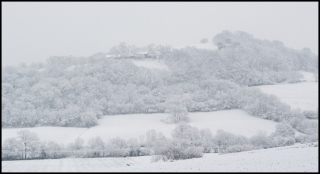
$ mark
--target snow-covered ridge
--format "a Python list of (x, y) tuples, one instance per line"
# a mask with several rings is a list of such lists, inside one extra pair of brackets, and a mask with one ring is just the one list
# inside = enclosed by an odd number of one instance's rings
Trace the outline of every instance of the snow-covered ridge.
[(184, 48), (189, 46), (190, 47), (194, 47), (200, 49), (216, 50), (219, 48), (212, 42), (207, 42), (209, 43), (201, 43), (193, 44), (185, 46), (181, 46), (175, 47), (175, 49), (179, 49)]

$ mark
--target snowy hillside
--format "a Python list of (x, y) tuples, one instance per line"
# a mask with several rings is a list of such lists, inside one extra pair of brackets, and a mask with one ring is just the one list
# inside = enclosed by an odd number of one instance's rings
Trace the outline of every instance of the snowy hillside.
[[(213, 50), (217, 50), (218, 48), (214, 43), (210, 42), (206, 43), (200, 43), (189, 45), (188, 46), (193, 47), (195, 47), (199, 49), (204, 49)], [(186, 46), (179, 46), (174, 48), (179, 49), (186, 47), (188, 47)]]
[(318, 147), (310, 146), (306, 144), (296, 144), (291, 146), (252, 151), (228, 154), (204, 154), (203, 158), (198, 158), (169, 162), (151, 162), (151, 156), (116, 158), (74, 158), (56, 159), (34, 160), (2, 161), (2, 171), (5, 172), (316, 172), (319, 170), (318, 161)]
[(149, 68), (150, 69), (156, 69), (165, 70), (169, 70), (169, 68), (167, 66), (162, 60), (157, 60), (147, 59), (145, 60), (132, 60), (132, 61), (136, 66)]
[[(121, 115), (103, 116), (103, 118), (98, 120), (98, 125), (90, 128), (76, 128), (54, 127), (44, 127), (22, 128), (2, 128), (2, 140), (12, 137), (16, 137), (17, 136), (16, 132), (22, 129), (27, 129), (38, 134), (41, 141), (42, 140), (53, 141), (65, 144), (73, 142), (77, 137), (81, 137), (86, 141), (93, 137), (99, 136), (104, 140), (114, 138), (118, 136), (125, 139), (133, 137), (139, 138), (141, 135), (145, 136), (146, 132), (151, 129), (162, 132), (167, 137), (171, 137), (171, 131), (175, 128), (176, 124), (167, 124), (160, 120), (167, 118), (168, 114), (129, 114), (125, 115)], [(275, 122), (254, 117), (241, 110), (228, 110), (224, 111), (207, 112), (193, 113), (189, 113), (190, 121), (190, 125), (199, 128), (209, 128), (215, 136), (217, 130), (220, 129), (230, 132), (237, 135), (243, 135), (249, 137), (255, 134), (260, 130), (265, 131), (269, 134), (275, 131), (276, 122)], [(296, 132), (296, 136), (300, 133)]]
[(302, 110), (316, 110), (318, 107), (318, 97), (319, 91), (318, 86), (318, 82), (315, 82), (315, 78), (314, 78), (312, 73), (305, 72), (301, 72), (304, 76), (304, 80), (307, 82), (303, 82), (292, 84), (288, 84), (270, 85), (256, 86), (264, 92), (269, 94), (273, 94), (280, 98), (281, 101), (288, 104), (293, 108), (299, 108)]

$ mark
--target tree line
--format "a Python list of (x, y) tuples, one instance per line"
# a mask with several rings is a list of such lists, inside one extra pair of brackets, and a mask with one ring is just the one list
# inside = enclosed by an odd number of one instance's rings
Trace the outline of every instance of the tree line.
[(70, 157), (86, 158), (105, 157), (121, 157), (140, 156), (153, 155), (152, 160), (156, 161), (163, 160), (174, 160), (196, 158), (202, 157), (204, 153), (230, 153), (253, 150), (285, 146), (294, 144), (296, 142), (304, 143), (317, 141), (317, 135), (307, 135), (295, 136), (295, 130), (287, 123), (282, 122), (277, 125), (275, 131), (269, 135), (260, 131), (256, 134), (248, 138), (244, 136), (232, 134), (219, 129), (214, 136), (209, 129), (200, 129), (190, 126), (186, 122), (178, 123), (172, 133), (172, 138), (166, 138), (163, 134), (152, 129), (147, 131), (145, 135), (138, 138), (131, 138), (127, 140), (118, 137), (105, 141), (99, 136), (89, 139), (86, 143), (82, 138), (78, 138), (73, 142), (66, 145), (57, 143), (53, 141), (40, 141), (36, 133), (31, 132), (28, 130), (21, 130), (17, 132), (18, 136), (4, 140), (2, 147), (2, 160), (17, 160), (40, 159), (54, 159)]

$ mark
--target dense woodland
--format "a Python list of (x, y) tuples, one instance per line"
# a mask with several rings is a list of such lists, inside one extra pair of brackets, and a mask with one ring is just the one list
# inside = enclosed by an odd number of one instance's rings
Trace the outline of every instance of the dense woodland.
[[(218, 46), (219, 50), (204, 50), (191, 47), (176, 49), (164, 55), (163, 60), (171, 71), (144, 68), (135, 66), (130, 60), (105, 58), (106, 53), (98, 53), (89, 57), (49, 57), (45, 63), (34, 63), (28, 66), (23, 63), (16, 67), (3, 67), (2, 74), (2, 127), (66, 126), (71, 127), (90, 127), (96, 125), (99, 118), (104, 115), (143, 113), (160, 113), (176, 111), (187, 112), (203, 112), (232, 109), (243, 109), (251, 115), (280, 122), (284, 121), (290, 123), (292, 127), (301, 132), (311, 134), (318, 130), (317, 118), (319, 112), (292, 110), (288, 104), (283, 103), (275, 96), (262, 93), (259, 89), (250, 88), (249, 86), (299, 82), (302, 75), (296, 71), (300, 70), (312, 72), (318, 72), (318, 56), (312, 53), (310, 49), (296, 50), (286, 47), (279, 41), (271, 41), (255, 39), (251, 35), (244, 32), (233, 32), (225, 31), (213, 37), (213, 42)], [(133, 48), (137, 50), (139, 48), (122, 43), (109, 51), (118, 53), (125, 49), (124, 55)], [(151, 50), (168, 48), (170, 47), (150, 45), (145, 48)], [(175, 107), (179, 109), (171, 109)]]

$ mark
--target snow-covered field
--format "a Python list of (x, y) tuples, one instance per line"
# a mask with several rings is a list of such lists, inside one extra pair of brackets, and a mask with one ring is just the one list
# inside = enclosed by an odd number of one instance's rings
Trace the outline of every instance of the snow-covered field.
[(157, 69), (166, 70), (168, 71), (169, 69), (165, 63), (161, 60), (146, 59), (144, 60), (132, 60), (132, 61), (136, 66), (149, 68), (152, 69)]
[[(95, 136), (99, 136), (104, 140), (114, 138), (118, 136), (125, 139), (135, 137), (139, 139), (141, 135), (145, 135), (148, 130), (153, 129), (161, 132), (167, 137), (171, 137), (171, 131), (175, 128), (176, 124), (167, 124), (160, 120), (167, 118), (169, 114), (128, 114), (126, 115), (121, 115), (103, 116), (103, 118), (98, 120), (98, 125), (90, 128), (76, 128), (54, 127), (15, 128), (2, 128), (2, 140), (12, 137), (16, 137), (17, 136), (16, 132), (22, 129), (27, 129), (38, 134), (40, 139), (44, 141), (49, 140), (65, 144), (72, 142), (78, 137), (82, 138), (86, 141)], [(254, 135), (260, 130), (265, 131), (269, 134), (275, 131), (275, 126), (277, 123), (275, 122), (254, 117), (243, 111), (238, 109), (236, 110), (232, 110), (209, 112), (189, 113), (190, 121), (189, 125), (198, 127), (199, 129), (203, 128), (207, 128), (211, 130), (214, 135), (219, 128), (234, 134), (243, 135), (248, 137)]]
[(316, 82), (316, 80), (313, 73), (302, 71), (297, 71), (300, 72), (304, 77), (300, 80), (305, 80), (307, 82)]
[(291, 146), (268, 149), (236, 153), (228, 154), (204, 154), (203, 158), (198, 158), (169, 162), (151, 162), (152, 156), (119, 158), (76, 158), (54, 159), (18, 161), (2, 161), (2, 171), (5, 172), (318, 172), (319, 168), (318, 163), (318, 147), (310, 146), (306, 144), (296, 144)]
[(304, 75), (304, 79), (303, 80), (307, 81), (293, 84), (288, 84), (270, 85), (256, 86), (264, 92), (269, 94), (273, 94), (280, 98), (281, 101), (288, 104), (293, 108), (299, 108), (302, 110), (317, 110), (318, 106), (318, 92), (319, 94), (318, 86), (318, 82), (315, 82), (315, 78), (314, 78), (312, 73), (305, 72), (300, 72)]

